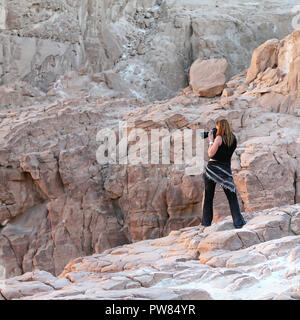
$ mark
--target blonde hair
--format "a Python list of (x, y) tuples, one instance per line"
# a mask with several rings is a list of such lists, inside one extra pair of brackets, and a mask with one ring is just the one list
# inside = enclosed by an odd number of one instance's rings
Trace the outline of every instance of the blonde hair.
[(218, 128), (217, 131), (216, 136), (221, 135), (225, 144), (229, 147), (231, 146), (234, 140), (234, 135), (231, 129), (230, 125), (226, 119), (222, 119), (215, 122), (218, 124)]

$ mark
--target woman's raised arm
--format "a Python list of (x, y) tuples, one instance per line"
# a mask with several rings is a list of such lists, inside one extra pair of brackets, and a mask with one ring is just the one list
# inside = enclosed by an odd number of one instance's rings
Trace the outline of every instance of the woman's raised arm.
[(216, 153), (219, 147), (222, 143), (222, 138), (219, 134), (219, 137), (218, 135), (214, 141), (209, 140), (214, 143), (212, 144), (210, 144), (208, 150), (208, 154), (209, 158), (212, 158)]

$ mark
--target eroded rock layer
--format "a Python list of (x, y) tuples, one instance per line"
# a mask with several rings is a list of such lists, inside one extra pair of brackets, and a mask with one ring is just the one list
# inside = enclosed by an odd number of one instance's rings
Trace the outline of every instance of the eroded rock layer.
[(69, 262), (58, 278), (45, 271), (38, 270), (7, 280), (0, 281), (0, 292), (3, 299), (57, 300), (122, 299), (160, 299), (175, 300), (246, 299), (263, 300), (300, 299), (300, 228), (300, 205), (273, 208), (245, 215), (248, 221), (243, 229), (234, 229), (231, 220), (227, 218), (208, 227), (197, 226), (185, 228), (171, 232), (168, 236), (153, 240), (146, 240), (109, 249), (102, 253), (78, 258)]
[[(84, 68), (64, 74), (45, 92), (21, 80), (1, 86), (0, 125), (0, 278), (8, 278), (38, 269), (59, 275), (70, 260), (78, 257), (101, 253), (107, 249), (128, 243), (166, 236), (173, 230), (200, 225), (203, 196), (203, 183), (201, 175), (185, 175), (184, 166), (166, 165), (100, 165), (95, 156), (99, 145), (96, 137), (100, 129), (107, 128), (118, 130), (120, 120), (129, 122), (142, 129), (163, 128), (169, 130), (188, 128), (198, 128), (211, 129), (217, 119), (224, 117), (228, 119), (238, 139), (238, 147), (233, 156), (232, 169), (242, 212), (252, 212), (278, 206), (299, 203), (299, 164), (300, 154), (299, 131), (299, 30), (284, 39), (272, 42), (276, 50), (259, 50), (253, 56), (250, 68), (227, 81), (221, 97), (213, 98), (200, 97), (193, 92), (192, 86), (187, 87), (178, 95), (170, 99), (146, 103), (134, 97), (126, 91), (120, 92), (106, 86), (104, 81), (118, 81), (111, 72), (103, 74)], [(231, 214), (223, 191), (217, 186), (215, 198), (214, 221), (220, 221)], [(270, 63), (261, 63), (266, 57)], [(269, 47), (270, 41), (262, 46)]]
[(262, 1), (250, 0), (245, 3), (233, 0), (222, 1), (194, 0), (124, 0), (120, 1), (88, 0), (59, 1), (1, 0), (0, 5), (0, 77), (3, 84), (17, 80), (23, 80), (45, 92), (59, 76), (86, 66), (94, 73), (101, 73), (105, 78), (104, 85), (117, 90), (127, 90), (129, 94), (151, 101), (157, 99), (170, 98), (188, 84), (188, 69), (195, 59), (226, 58), (229, 64), (228, 75), (231, 76), (248, 67), (253, 49), (267, 40), (275, 37), (282, 38), (293, 31), (292, 22), (294, 15), (292, 8), (298, 4), (298, 0), (280, 1)]

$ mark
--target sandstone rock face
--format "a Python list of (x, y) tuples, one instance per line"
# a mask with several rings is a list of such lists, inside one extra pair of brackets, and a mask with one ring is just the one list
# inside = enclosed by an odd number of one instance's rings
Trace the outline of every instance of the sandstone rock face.
[(222, 92), (224, 88), (226, 80), (225, 73), (228, 65), (225, 59), (211, 59), (202, 61), (198, 59), (192, 64), (190, 71), (190, 85), (193, 89), (193, 92), (197, 95), (210, 98), (214, 97)]
[[(246, 214), (271, 207), (299, 203), (299, 96), (287, 79), (296, 79), (298, 35), (296, 31), (281, 42), (286, 57), (293, 57), (285, 76), (279, 66), (261, 71), (250, 84), (246, 85), (246, 72), (237, 75), (226, 83), (232, 94), (215, 99), (196, 96), (190, 86), (171, 99), (146, 103), (136, 98), (128, 88), (122, 92), (113, 85), (119, 83), (112, 66), (102, 72), (93, 73), (88, 67), (62, 74), (45, 92), (21, 80), (15, 83), (7, 83), (0, 88), (3, 99), (0, 106), (0, 278), (12, 277), (37, 269), (59, 275), (71, 259), (94, 254), (101, 254), (104, 250), (133, 242), (167, 236), (173, 230), (200, 225), (201, 220), (203, 193), (203, 183), (201, 174), (187, 176), (184, 165), (145, 164), (136, 166), (126, 165), (102, 165), (97, 162), (96, 152), (99, 147), (97, 133), (102, 129), (111, 129), (118, 133), (120, 119), (148, 132), (153, 128), (171, 131), (187, 128), (211, 129), (218, 118), (227, 117), (238, 138), (238, 147), (232, 159), (232, 169), (237, 188), (241, 210)], [(222, 242), (216, 235), (204, 240), (217, 250), (239, 250), (247, 243), (252, 245), (259, 241), (270, 241), (285, 234), (289, 222), (286, 215), (271, 219), (269, 228), (260, 227), (264, 221), (258, 220), (251, 230), (237, 237), (232, 231), (226, 230), (226, 248), (221, 248)], [(224, 192), (217, 186), (214, 205), (214, 221), (223, 220), (231, 214)], [(117, 263), (104, 263), (105, 272), (120, 270), (121, 266)], [(290, 222), (292, 232), (298, 234), (298, 219), (296, 215)], [(210, 252), (200, 245), (199, 249), (205, 258)], [(253, 254), (254, 261), (263, 261), (261, 255)], [(198, 248), (199, 238), (193, 240), (191, 246)], [(44, 285), (35, 284), (37, 292), (44, 289)], [(182, 21), (179, 16), (175, 24), (181, 26)], [(252, 277), (244, 283), (256, 282)], [(244, 257), (241, 264), (250, 263)], [(234, 265), (238, 262), (233, 259), (230, 263)], [(12, 19), (10, 23), (16, 23), (17, 19)], [(170, 153), (175, 154), (172, 146)], [(295, 45), (283, 45), (287, 42)], [(223, 257), (218, 263), (223, 264)], [(174, 292), (167, 292), (174, 297)]]
[(299, 267), (300, 251), (300, 236), (294, 233), (289, 226), (291, 221), (300, 214), (299, 205), (277, 207), (247, 215), (248, 223), (241, 229), (234, 229), (230, 219), (215, 223), (211, 227), (194, 226), (173, 231), (167, 236), (158, 239), (141, 241), (109, 249), (101, 253), (77, 258), (69, 262), (58, 277), (38, 269), (10, 279), (0, 281), (0, 293), (4, 300), (65, 300), (114, 299), (119, 300), (150, 299), (185, 300), (238, 299), (257, 300), (300, 299), (299, 290), (300, 271)]
[(252, 57), (250, 68), (248, 70), (246, 79), (246, 83), (248, 83), (248, 84), (254, 80), (259, 73), (264, 71), (268, 68), (272, 68), (276, 65), (277, 67), (278, 63), (278, 53), (279, 41), (276, 39), (272, 39), (274, 40), (269, 40), (254, 50)]
[(202, 60), (225, 57), (229, 63), (228, 75), (232, 76), (249, 66), (252, 50), (267, 40), (275, 37), (282, 38), (292, 31), (291, 23), (293, 16), (291, 8), (298, 4), (298, 0), (281, 1), (277, 0), (272, 2), (272, 6), (265, 0), (258, 3), (250, 1), (246, 4), (234, 0), (220, 1), (216, 7), (215, 1), (173, 0), (134, 0), (113, 2), (101, 0), (77, 1), (38, 1), (20, 0), (1, 1), (0, 64), (0, 75), (2, 84), (21, 79), (45, 92), (59, 77), (67, 72), (77, 70), (82, 67), (87, 67), (92, 73), (110, 72), (109, 84), (116, 90), (127, 87), (136, 96), (148, 100), (168, 98), (173, 96), (188, 84), (188, 72), (192, 62), (198, 58)]
[(276, 40), (268, 41), (264, 44), (254, 51), (251, 65), (247, 73), (246, 82), (248, 85), (251, 81), (251, 89), (253, 93), (266, 93), (261, 99), (262, 106), (277, 112), (288, 113), (299, 115), (299, 65), (300, 61), (299, 56), (300, 30), (295, 30), (293, 33), (282, 40), (280, 42)]

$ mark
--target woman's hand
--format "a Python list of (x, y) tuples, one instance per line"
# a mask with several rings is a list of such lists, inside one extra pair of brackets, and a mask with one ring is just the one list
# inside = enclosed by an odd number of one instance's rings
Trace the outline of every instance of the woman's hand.
[(214, 142), (213, 132), (214, 131), (210, 130), (208, 136), (209, 142)]

